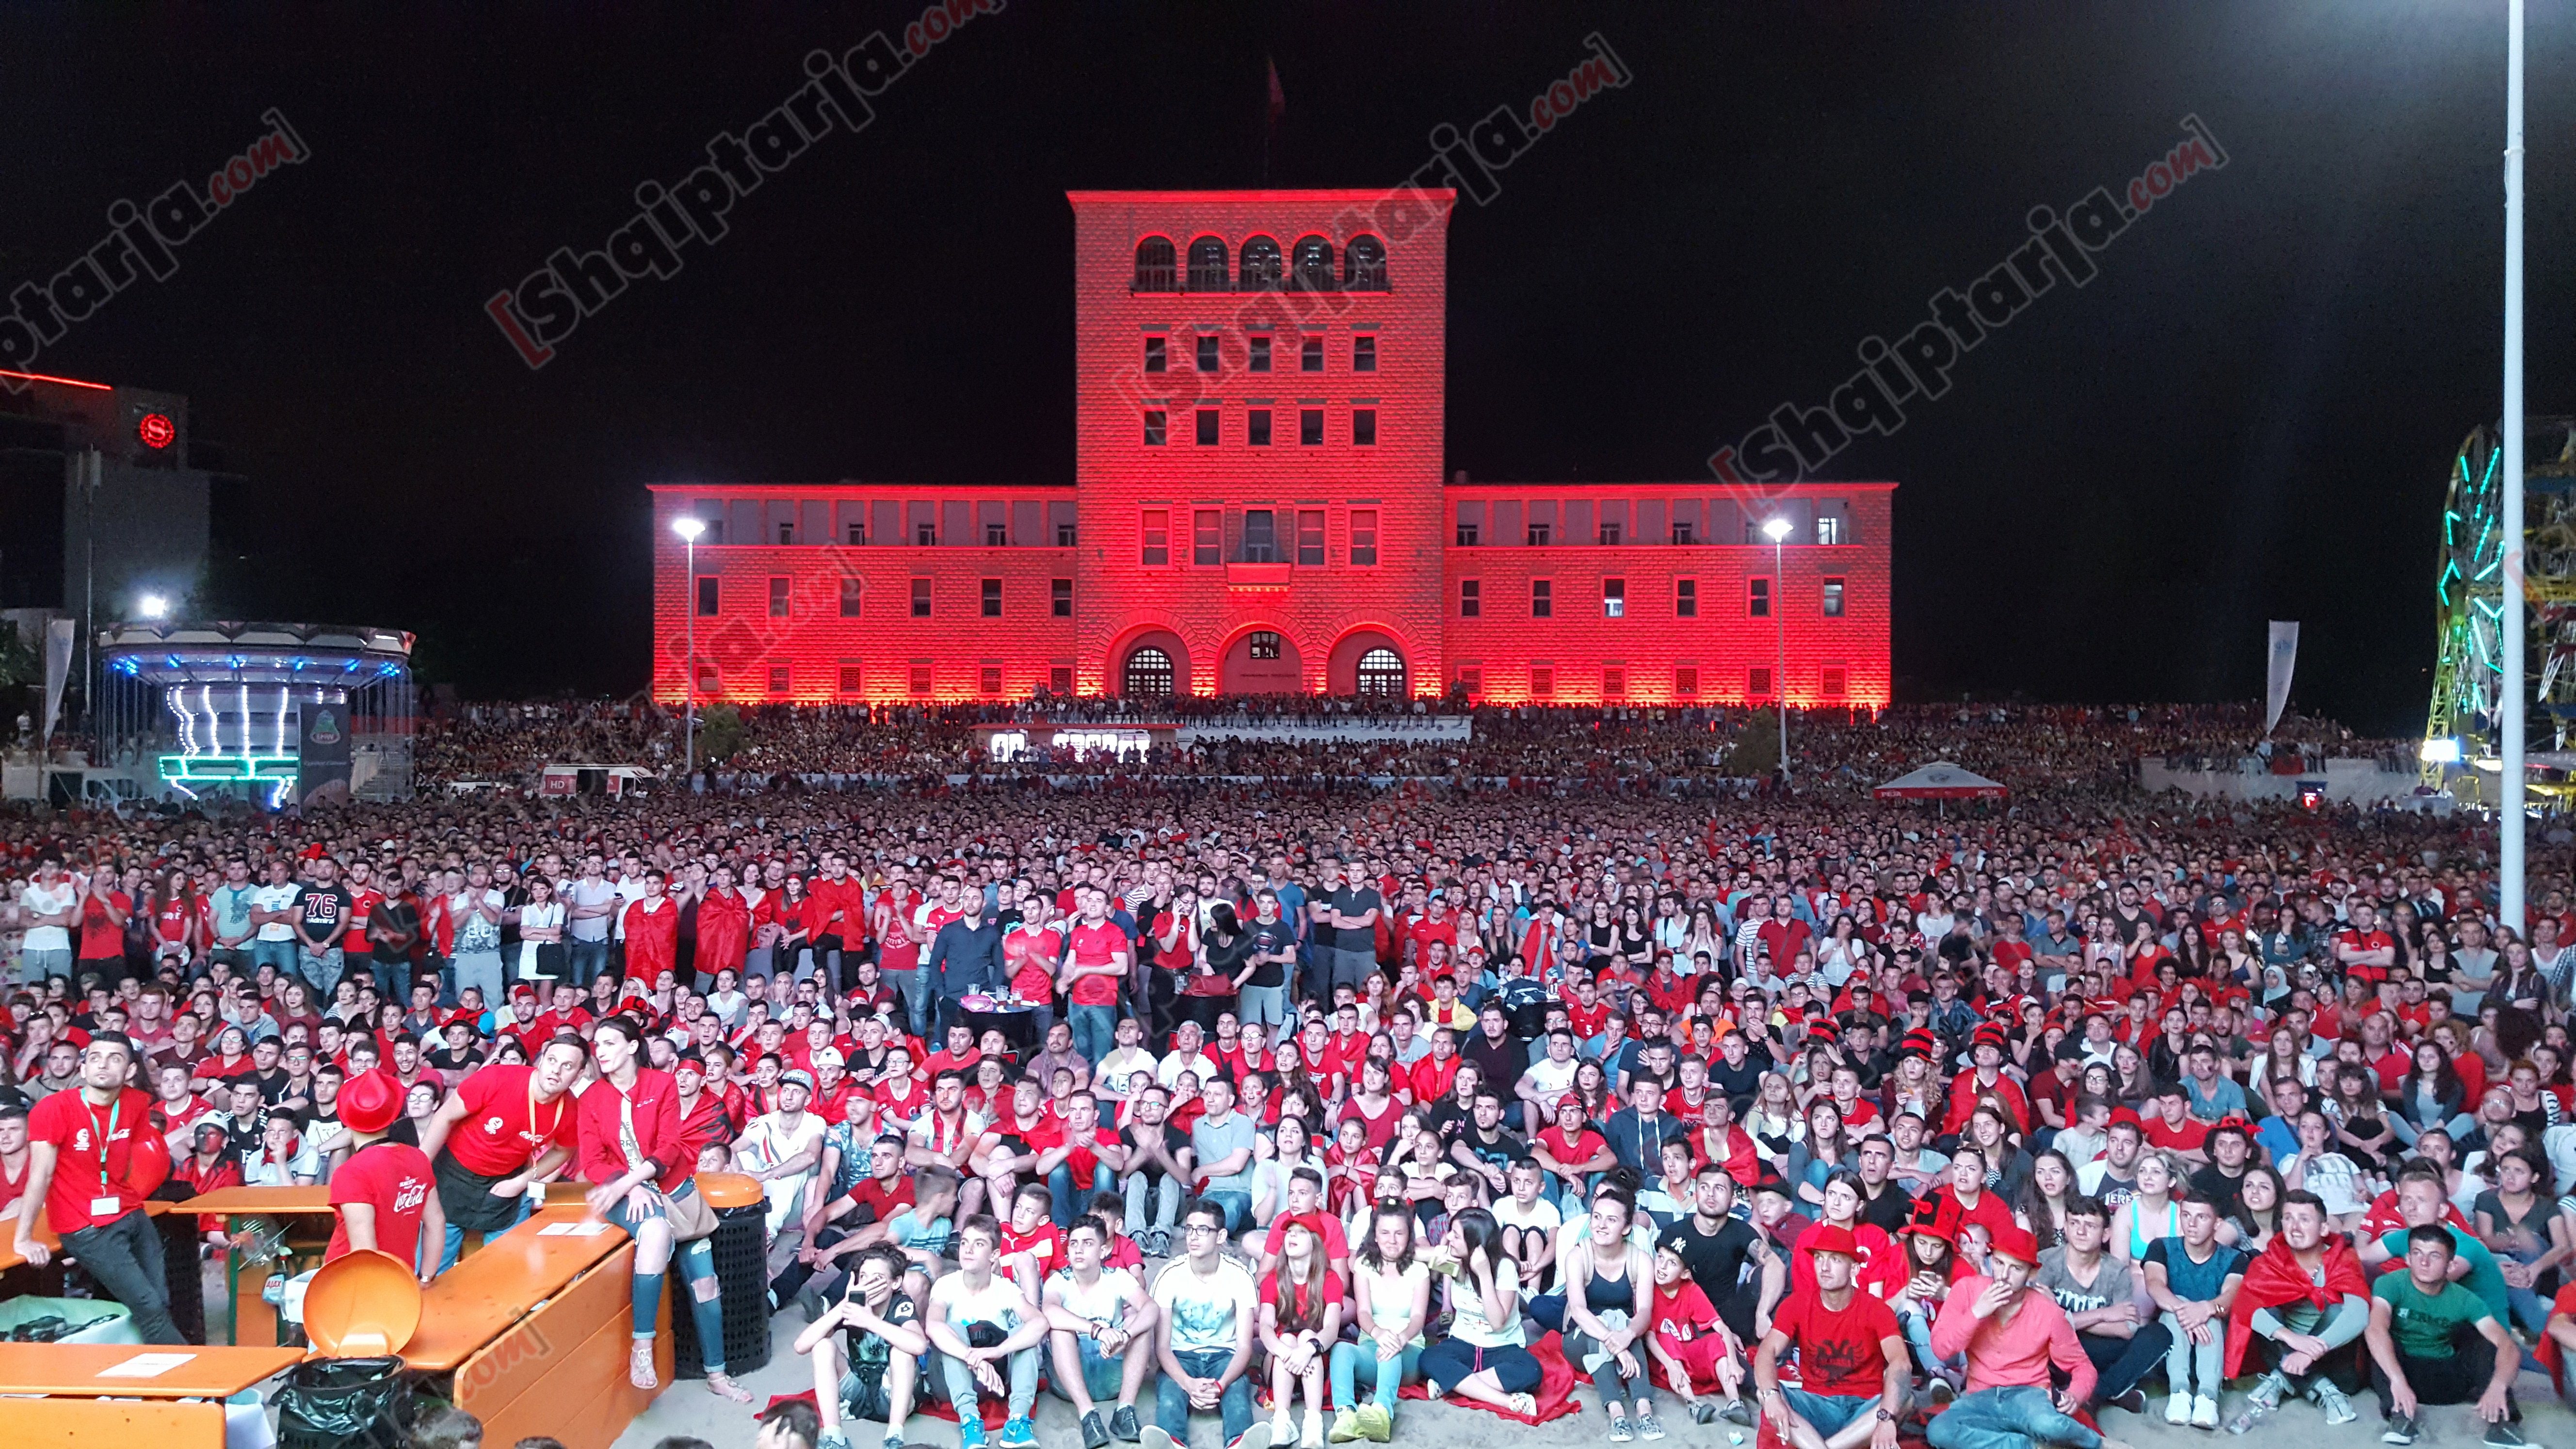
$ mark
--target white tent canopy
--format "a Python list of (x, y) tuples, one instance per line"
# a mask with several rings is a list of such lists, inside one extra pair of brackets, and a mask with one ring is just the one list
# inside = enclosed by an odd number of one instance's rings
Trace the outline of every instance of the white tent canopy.
[(2009, 793), (2002, 784), (1945, 761), (1930, 764), (1876, 787), (1873, 795), (1880, 800), (1935, 800), (2000, 799)]

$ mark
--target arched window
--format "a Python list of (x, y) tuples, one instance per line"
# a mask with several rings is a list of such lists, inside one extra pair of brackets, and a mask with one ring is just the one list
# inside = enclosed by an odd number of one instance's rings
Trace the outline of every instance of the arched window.
[(1226, 291), (1229, 285), (1228, 248), (1221, 238), (1203, 237), (1191, 242), (1188, 255), (1187, 289), (1191, 291)]
[(1333, 249), (1329, 241), (1320, 236), (1309, 236), (1296, 242), (1292, 262), (1293, 285), (1302, 290), (1325, 291), (1334, 289)]
[(1250, 635), (1248, 641), (1249, 658), (1256, 660), (1277, 660), (1281, 658), (1282, 648), (1282, 638), (1277, 632), (1259, 631)]
[(1139, 243), (1136, 253), (1134, 290), (1144, 292), (1165, 292), (1177, 290), (1177, 277), (1175, 253), (1172, 243), (1166, 238), (1150, 237)]
[(1372, 236), (1361, 236), (1350, 241), (1345, 250), (1345, 288), (1354, 291), (1383, 291), (1387, 289), (1386, 259), (1383, 244)]
[(1123, 670), (1122, 693), (1127, 698), (1150, 699), (1169, 698), (1174, 692), (1175, 671), (1170, 657), (1159, 648), (1146, 647), (1135, 650), (1128, 658)]
[(1402, 697), (1406, 690), (1406, 672), (1404, 662), (1394, 650), (1378, 646), (1366, 652), (1358, 662), (1356, 687), (1358, 695), (1370, 697)]
[(1239, 287), (1244, 290), (1265, 290), (1277, 288), (1282, 271), (1282, 255), (1276, 242), (1266, 236), (1255, 236), (1245, 242), (1240, 252)]

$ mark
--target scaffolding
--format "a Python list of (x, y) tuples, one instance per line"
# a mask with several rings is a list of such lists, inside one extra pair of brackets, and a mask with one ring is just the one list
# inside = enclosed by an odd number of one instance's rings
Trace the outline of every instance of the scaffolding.
[(326, 625), (190, 621), (120, 623), (100, 631), (101, 687), (92, 730), (104, 755), (148, 783), (147, 794), (170, 799), (236, 798), (270, 810), (299, 797), (306, 712), (330, 705), (346, 712), (350, 795), (361, 801), (409, 800), (418, 703), (409, 664), (413, 635), (395, 630)]

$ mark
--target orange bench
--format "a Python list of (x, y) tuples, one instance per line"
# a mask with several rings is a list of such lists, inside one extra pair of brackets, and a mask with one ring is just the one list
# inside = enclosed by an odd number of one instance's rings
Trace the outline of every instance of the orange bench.
[[(12, 1396), (6, 1409), (8, 1432), (14, 1442), (120, 1449), (149, 1442), (157, 1449), (221, 1449), (225, 1442), (225, 1410), (222, 1400), (261, 1383), (298, 1362), (300, 1350), (256, 1347), (0, 1343), (0, 1395)], [(185, 1355), (185, 1360), (152, 1377), (100, 1377), (103, 1371), (150, 1354)]]
[[(229, 1231), (235, 1218), (250, 1216), (331, 1218), (330, 1188), (325, 1184), (305, 1186), (232, 1186), (199, 1196), (177, 1205), (180, 1211), (225, 1217)], [(237, 1250), (226, 1251), (227, 1290), (233, 1306), (229, 1318), (227, 1342), (234, 1344), (273, 1345), (277, 1339), (276, 1309), (264, 1300), (267, 1273), (242, 1274), (242, 1254)]]

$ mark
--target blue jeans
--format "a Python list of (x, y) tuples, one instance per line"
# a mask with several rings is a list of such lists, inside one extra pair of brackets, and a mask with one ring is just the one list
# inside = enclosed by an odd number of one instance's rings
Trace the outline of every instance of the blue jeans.
[(252, 971), (263, 965), (272, 966), (282, 978), (298, 978), (301, 974), (298, 963), (298, 948), (293, 940), (271, 940), (255, 938), (249, 943)]
[(1356, 1343), (1338, 1343), (1333, 1347), (1329, 1365), (1335, 1405), (1344, 1409), (1358, 1406), (1357, 1383), (1364, 1380), (1373, 1387), (1373, 1401), (1393, 1418), (1398, 1399), (1398, 1392), (1405, 1380), (1419, 1378), (1420, 1347), (1408, 1344), (1395, 1362), (1380, 1361), (1374, 1339), (1365, 1339)]
[(1096, 1067), (1116, 1047), (1115, 1032), (1117, 1017), (1114, 1004), (1076, 1004), (1071, 1006), (1069, 1020), (1076, 1050)]
[(1781, 1391), (1788, 1407), (1809, 1425), (1821, 1439), (1830, 1440), (1843, 1429), (1864, 1416), (1875, 1413), (1884, 1395), (1863, 1397), (1818, 1395), (1796, 1388), (1784, 1386)]
[[(1170, 1375), (1162, 1375), (1157, 1382), (1155, 1421), (1180, 1446), (1189, 1444), (1190, 1401), (1186, 1392)], [(1224, 1386), (1220, 1401), (1222, 1444), (1231, 1445), (1252, 1423), (1251, 1376), (1248, 1372)], [(1233, 1359), (1232, 1349), (1171, 1350), (1171, 1358), (1193, 1377), (1214, 1379), (1222, 1375)]]
[[(1103, 1356), (1096, 1338), (1084, 1335), (1075, 1337), (1074, 1344), (1086, 1392), (1095, 1405), (1105, 1402), (1114, 1405), (1118, 1402), (1124, 1385), (1124, 1359)], [(1072, 1393), (1060, 1376), (1051, 1372), (1046, 1386), (1060, 1399), (1072, 1403)]]
[(903, 1001), (911, 1035), (917, 1038), (927, 1038), (930, 1026), (930, 982), (921, 970), (887, 971), (880, 973), (884, 983), (894, 989)]
[[(1009, 1418), (1029, 1418), (1038, 1385), (1040, 1348), (1034, 1345), (1010, 1354), (1000, 1370), (1006, 1383)], [(978, 1402), (979, 1390), (967, 1361), (933, 1349), (942, 1385), (962, 1422), (973, 1421), (980, 1429), (981, 1411)]]
[[(691, 1297), (684, 1309), (692, 1314), (705, 1369), (711, 1374), (724, 1372), (722, 1306), (718, 1295), (710, 1241), (702, 1239), (694, 1242), (673, 1244), (673, 1253)], [(630, 1332), (634, 1339), (650, 1339), (656, 1335), (660, 1302), (668, 1268), (661, 1272), (632, 1274)], [(619, 1201), (605, 1216), (634, 1238), (644, 1217), (668, 1217), (658, 1206), (643, 1216), (630, 1211), (627, 1202)], [(684, 1184), (676, 1197), (687, 1197), (695, 1192), (694, 1182)]]
[(609, 967), (610, 945), (605, 939), (598, 941), (573, 940), (568, 943), (569, 966), (573, 983), (586, 990), (591, 982)]
[(2047, 1390), (2031, 1386), (1987, 1389), (1964, 1395), (1930, 1421), (1926, 1437), (1935, 1449), (2032, 1449), (2037, 1442), (2069, 1446), (2073, 1449), (2101, 1449), (2101, 1435), (2057, 1410)]
[(1116, 1187), (1115, 1175), (1104, 1165), (1096, 1161), (1087, 1182), (1076, 1184), (1070, 1162), (1060, 1164), (1051, 1171), (1048, 1182), (1053, 1200), (1053, 1216), (1059, 1230), (1069, 1230), (1080, 1208), (1087, 1206), (1092, 1195)]
[(1230, 1235), (1244, 1230), (1251, 1216), (1252, 1196), (1248, 1191), (1210, 1187), (1200, 1194), (1204, 1200), (1221, 1208), (1226, 1215), (1226, 1230)]

